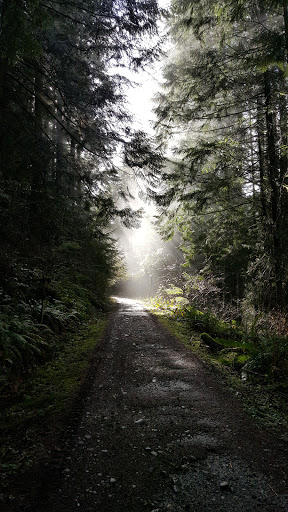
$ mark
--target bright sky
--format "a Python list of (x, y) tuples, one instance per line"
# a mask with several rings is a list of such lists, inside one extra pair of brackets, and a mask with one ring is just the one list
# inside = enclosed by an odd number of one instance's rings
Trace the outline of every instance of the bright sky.
[[(154, 95), (160, 90), (161, 78), (161, 62), (157, 62), (152, 66), (143, 71), (129, 77), (140, 85), (138, 85), (128, 90), (127, 96), (131, 109), (131, 111), (134, 115), (136, 127), (147, 132), (152, 132), (153, 121), (155, 121), (155, 117), (152, 110), (155, 106), (153, 100)], [(158, 3), (161, 8), (168, 8), (171, 0), (158, 0)], [(161, 22), (160, 27), (160, 34), (164, 27)]]
[[(133, 180), (129, 186), (132, 187), (132, 192), (135, 193), (135, 200), (130, 202), (130, 206), (134, 209), (143, 208), (145, 215), (141, 223), (141, 227), (137, 229), (126, 229), (122, 227), (121, 234), (118, 240), (119, 245), (124, 253), (128, 270), (131, 272), (139, 271), (139, 262), (149, 256), (152, 246), (155, 253), (157, 247), (161, 246), (160, 238), (155, 231), (151, 221), (156, 213), (156, 209), (154, 205), (144, 203), (138, 196), (137, 185), (134, 191)], [(126, 94), (130, 107), (130, 111), (134, 117), (134, 128), (143, 130), (149, 133), (153, 134), (153, 121), (155, 117), (152, 110), (155, 106), (153, 102), (153, 96), (160, 90), (161, 78), (161, 62), (156, 62), (153, 66), (147, 67), (146, 71), (142, 71), (136, 74), (125, 72), (125, 75), (133, 82), (139, 84), (129, 88)], [(163, 8), (168, 7), (170, 0), (158, 0), (159, 5)], [(159, 32), (164, 31), (164, 27), (161, 23)]]
[(152, 132), (152, 125), (155, 118), (153, 111), (154, 105), (152, 99), (159, 88), (159, 81), (152, 76), (151, 72), (141, 72), (135, 76), (134, 80), (140, 83), (137, 86), (128, 90), (127, 97), (130, 105), (130, 109), (133, 114), (135, 122), (135, 127), (142, 129), (147, 132)]

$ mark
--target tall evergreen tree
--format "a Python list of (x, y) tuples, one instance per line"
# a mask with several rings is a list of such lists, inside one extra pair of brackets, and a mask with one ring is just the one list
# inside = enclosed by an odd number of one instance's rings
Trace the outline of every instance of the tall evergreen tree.
[(124, 89), (128, 81), (121, 73), (121, 67), (139, 68), (151, 60), (154, 54), (154, 39), (159, 9), (155, 0), (105, 0), (101, 3), (97, 0), (48, 0), (44, 2), (40, 0), (2, 0), (0, 15), (1, 28), (0, 43), (0, 181), (0, 204), (2, 219), (0, 231), (2, 268), (7, 269), (0, 284), (7, 286), (7, 277), (15, 266), (29, 260), (30, 267), (39, 266), (44, 270), (53, 266), (53, 255), (67, 242), (76, 242), (87, 247), (87, 240), (106, 240), (103, 232), (114, 215), (127, 216), (128, 210), (118, 212), (110, 186), (119, 178), (114, 156), (131, 141), (130, 118), (125, 107)]
[[(287, 193), (284, 186), (287, 173), (287, 107), (285, 99), (287, 92), (286, 68), (287, 54), (287, 10), (285, 2), (244, 2), (190, 1), (180, 2), (175, 0), (171, 6), (170, 32), (174, 46), (164, 70), (164, 91), (158, 97), (158, 123), (165, 140), (176, 136), (177, 146), (175, 152), (177, 159), (163, 176), (169, 188), (157, 199), (166, 203), (184, 204), (190, 215), (206, 215), (210, 225), (201, 246), (193, 228), (190, 237), (206, 257), (206, 263), (211, 270), (224, 272), (224, 283), (232, 282), (233, 264), (240, 265), (241, 285), (230, 287), (230, 295), (242, 298), (249, 273), (254, 279), (254, 301), (261, 306), (285, 306), (287, 271), (287, 235), (284, 227), (287, 222)], [(226, 258), (225, 253), (236, 256), (229, 266), (223, 264)], [(206, 243), (214, 237), (214, 244)], [(215, 248), (219, 254), (215, 261)], [(207, 251), (207, 246), (211, 246), (212, 252)]]

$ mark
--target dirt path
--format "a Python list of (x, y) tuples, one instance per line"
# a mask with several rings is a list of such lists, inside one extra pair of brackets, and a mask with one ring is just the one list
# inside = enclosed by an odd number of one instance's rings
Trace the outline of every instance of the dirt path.
[(275, 512), (288, 511), (287, 446), (260, 431), (242, 411), (240, 401), (224, 388), (219, 378), (206, 368), (187, 350), (162, 329), (152, 317), (135, 301), (123, 300), (111, 321), (111, 327), (106, 340), (98, 349), (93, 367), (93, 381), (89, 395), (83, 398), (78, 424), (73, 421), (64, 438), (57, 463), (48, 467), (41, 495), (28, 510), (32, 512), (140, 512), (163, 511), (232, 512), (268, 511)]

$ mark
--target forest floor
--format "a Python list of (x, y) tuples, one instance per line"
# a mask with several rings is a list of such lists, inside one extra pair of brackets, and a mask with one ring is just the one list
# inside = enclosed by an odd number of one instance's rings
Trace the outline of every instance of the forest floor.
[(23, 498), (4, 507), (2, 512), (93, 512), (179, 512), (190, 511), (277, 512), (288, 511), (288, 445), (260, 428), (244, 410), (236, 393), (228, 389), (219, 375), (205, 365), (187, 348), (166, 331), (152, 315), (145, 311), (140, 303), (127, 299), (119, 300), (102, 343), (96, 348), (84, 386), (61, 435), (54, 439), (53, 454), (26, 475), (19, 484)]

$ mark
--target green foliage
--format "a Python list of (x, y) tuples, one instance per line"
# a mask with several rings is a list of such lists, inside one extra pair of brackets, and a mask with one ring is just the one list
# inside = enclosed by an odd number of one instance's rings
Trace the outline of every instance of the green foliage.
[[(44, 280), (35, 278), (39, 273), (35, 272), (24, 272), (24, 276), (18, 273), (16, 284), (10, 291), (14, 291), (14, 299), (7, 295), (2, 297), (2, 310), (0, 316), (0, 347), (1, 385), (12, 385), (16, 379), (25, 379), (37, 366), (54, 357), (63, 342), (63, 334), (73, 331), (78, 328), (79, 324), (89, 316), (95, 307), (100, 307), (96, 296), (86, 287), (71, 281), (66, 274), (66, 280), (60, 281)], [(103, 291), (101, 298), (101, 308), (108, 304)], [(43, 282), (46, 286), (43, 291)]]
[[(261, 345), (255, 346), (252, 339), (248, 342), (245, 336), (240, 341), (223, 338), (219, 340), (222, 348), (216, 352), (207, 351), (201, 342), (199, 333), (191, 330), (191, 325), (185, 321), (181, 320), (181, 316), (169, 313), (169, 309), (163, 309), (164, 303), (158, 305), (163, 307), (159, 310), (150, 301), (147, 305), (153, 313), (159, 315), (159, 321), (176, 337), (207, 363), (212, 365), (220, 371), (231, 388), (234, 388), (242, 400), (249, 413), (262, 422), (266, 428), (276, 429), (277, 434), (287, 439), (287, 426), (288, 411), (287, 392), (288, 388), (287, 375), (287, 339), (274, 336), (269, 336), (271, 348), (276, 341), (280, 342), (282, 362), (282, 372), (276, 372), (272, 375), (268, 375), (267, 371), (271, 368), (271, 356), (266, 367), (261, 367), (262, 374), (258, 373), (260, 367), (255, 365), (253, 370), (249, 371), (249, 365), (253, 366), (253, 361), (258, 361), (258, 356), (262, 350)], [(242, 351), (244, 346), (245, 353), (238, 354), (238, 348)], [(267, 351), (267, 341), (262, 347)], [(232, 347), (237, 350), (228, 350)], [(258, 331), (259, 339), (261, 333)], [(206, 333), (206, 336), (212, 337)]]
[(266, 335), (258, 335), (257, 340), (257, 346), (254, 354), (245, 366), (245, 370), (250, 377), (259, 378), (265, 381), (274, 382), (279, 382), (288, 383), (288, 353), (287, 338), (283, 338), (270, 334), (266, 333)]
[(183, 290), (181, 288), (174, 286), (173, 286), (170, 288), (165, 289), (165, 293), (170, 296), (179, 296), (183, 295)]
[(31, 316), (15, 314), (10, 306), (0, 313), (0, 384), (6, 383), (11, 377), (19, 375), (32, 369), (36, 363), (44, 359), (50, 348), (48, 341), (51, 338), (49, 330), (44, 325), (35, 324)]
[(157, 310), (162, 310), (168, 314), (173, 314), (182, 311), (182, 308), (186, 306), (188, 302), (186, 298), (182, 296), (182, 290), (179, 288), (174, 286), (168, 289), (160, 289), (156, 296), (150, 298), (147, 302), (148, 306)]
[(159, 195), (155, 194), (160, 213), (159, 222), (163, 233), (168, 237), (174, 232), (180, 233), (187, 267), (191, 269), (192, 275), (200, 271), (212, 273), (218, 281), (219, 295), (224, 302), (236, 304), (249, 294), (257, 309), (286, 308), (288, 268), (287, 247), (287, 193), (282, 193), (288, 171), (287, 156), (283, 150), (287, 144), (287, 103), (282, 94), (287, 90), (287, 9), (282, 2), (266, 2), (219, 2), (215, 0), (184, 1), (173, 0), (168, 26), (173, 45), (164, 67), (164, 85), (158, 96), (157, 115), (158, 136), (164, 147), (168, 145), (173, 157), (169, 157), (161, 173), (162, 185)]
[(54, 351), (57, 339), (67, 330), (75, 328), (95, 308), (104, 310), (107, 306), (110, 282), (114, 279), (119, 259), (114, 242), (109, 235), (111, 221), (118, 216), (128, 224), (138, 219), (129, 208), (117, 208), (120, 174), (113, 158), (126, 148), (140, 174), (145, 164), (152, 174), (161, 159), (151, 150), (151, 159), (142, 160), (143, 149), (149, 149), (143, 133), (134, 135), (129, 127), (130, 118), (125, 106), (123, 90), (129, 81), (121, 72), (123, 67), (135, 69), (154, 59), (153, 51), (159, 10), (156, 0), (142, 2), (123, 0), (120, 10), (118, 3), (93, 0), (65, 2), (54, 2), (2, 0), (0, 16), (1, 33), (0, 38), (0, 209), (1, 213), (0, 232), (0, 307), (5, 307), (1, 320), (1, 358), (5, 379), (32, 371), (37, 363)]
[(47, 305), (44, 310), (43, 321), (52, 331), (56, 333), (60, 333), (66, 328), (74, 326), (80, 323), (81, 319), (81, 314), (77, 311), (69, 308), (68, 310), (61, 301), (54, 301), (53, 305)]
[(39, 0), (27, 0), (24, 5), (14, 0), (3, 0), (1, 7), (1, 26), (2, 30), (0, 44), (0, 57), (8, 60), (9, 64), (15, 65), (19, 59), (32, 56), (36, 59), (41, 53), (41, 45), (38, 39), (38, 31), (40, 27), (45, 27), (49, 21), (49, 17), (40, 4)]
[(191, 331), (195, 330), (201, 334), (202, 343), (208, 347), (215, 360), (234, 369), (239, 372), (244, 372), (243, 375), (251, 380), (260, 380), (267, 383), (276, 382), (286, 384), (288, 377), (288, 350), (287, 337), (275, 333), (275, 323), (273, 331), (268, 329), (263, 322), (263, 314), (256, 314), (249, 325), (239, 325), (234, 320), (227, 322), (208, 311), (202, 311), (192, 306), (182, 305), (175, 306), (174, 300), (157, 296), (147, 302), (147, 306), (153, 311), (178, 323), (186, 326), (186, 330)]
[(217, 338), (222, 338), (234, 340), (240, 340), (243, 336), (243, 330), (237, 326), (235, 320), (228, 323), (218, 318), (214, 315), (208, 311), (207, 312), (203, 312), (199, 310), (192, 306), (184, 308), (180, 313), (181, 317), (191, 325), (195, 329), (201, 331), (205, 330), (210, 335)]

